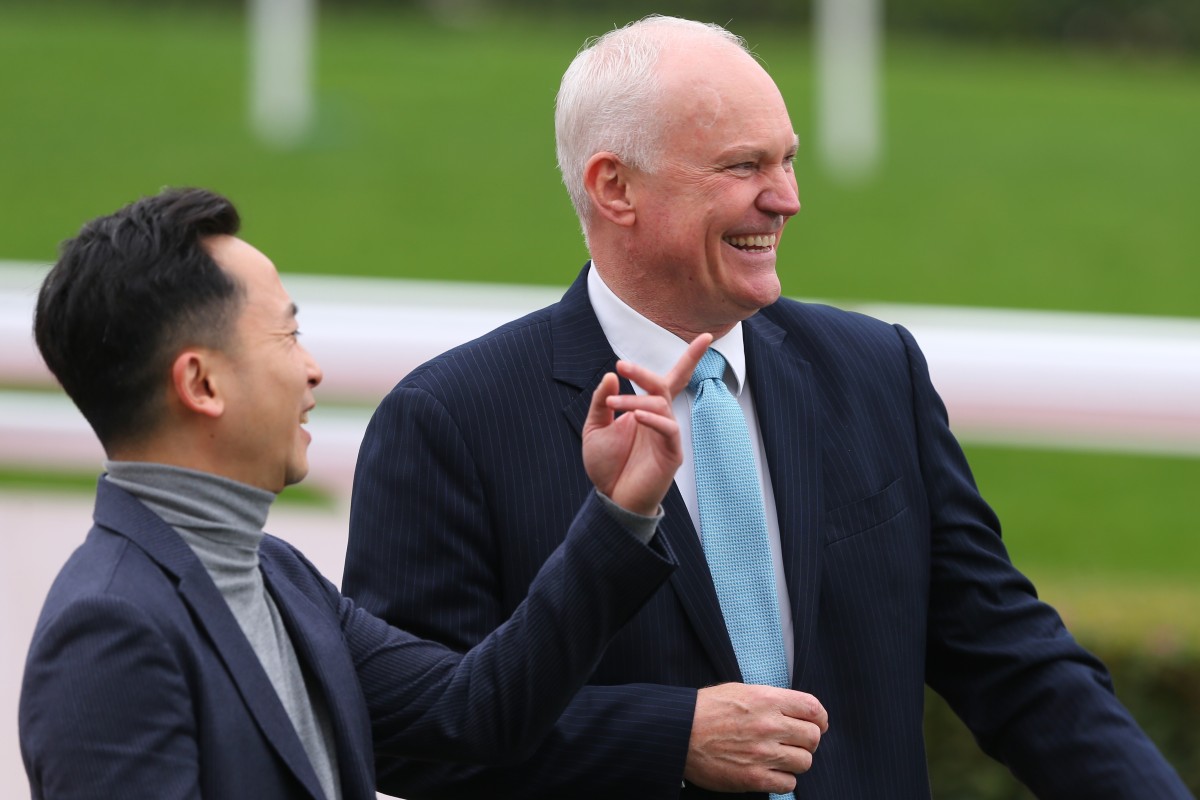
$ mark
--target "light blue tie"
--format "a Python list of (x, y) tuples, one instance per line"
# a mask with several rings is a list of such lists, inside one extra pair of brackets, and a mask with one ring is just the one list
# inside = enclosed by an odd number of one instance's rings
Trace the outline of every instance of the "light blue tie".
[[(692, 440), (699, 516), (703, 547), (744, 683), (788, 688), (790, 684), (782, 636), (782, 628), (762, 494), (747, 426), (739, 404), (723, 383), (726, 361), (718, 351), (709, 348), (698, 364), (687, 387), (695, 393), (692, 409)], [(771, 794), (773, 800), (792, 798), (793, 794)]]

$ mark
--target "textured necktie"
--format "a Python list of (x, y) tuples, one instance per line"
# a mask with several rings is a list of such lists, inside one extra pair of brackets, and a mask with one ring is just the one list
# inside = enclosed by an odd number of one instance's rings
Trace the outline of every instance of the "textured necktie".
[[(709, 348), (698, 364), (688, 385), (695, 395), (692, 407), (692, 437), (699, 516), (703, 547), (744, 683), (787, 688), (790, 684), (783, 642), (780, 615), (762, 494), (747, 426), (738, 403), (723, 382), (726, 361), (718, 351)], [(770, 795), (774, 800), (794, 795)]]

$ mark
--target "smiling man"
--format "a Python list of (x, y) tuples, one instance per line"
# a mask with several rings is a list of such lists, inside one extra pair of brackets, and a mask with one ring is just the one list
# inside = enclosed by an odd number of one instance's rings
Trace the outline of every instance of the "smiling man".
[(1078, 645), (1007, 557), (994, 516), (977, 491), (916, 344), (906, 330), (852, 313), (781, 299), (775, 259), (785, 225), (800, 209), (793, 163), (798, 140), (779, 89), (738, 38), (720, 27), (655, 16), (602, 36), (579, 53), (563, 77), (555, 111), (559, 166), (593, 256), (561, 301), (429, 362), (406, 377), (379, 407), (363, 443), (356, 479), (344, 590), (376, 614), (462, 649), (480, 641), (518, 603), (588, 485), (577, 442), (589, 394), (619, 356), (662, 369), (701, 331), (716, 337), (688, 391), (674, 400), (685, 450), (659, 533), (679, 556), (681, 568), (614, 640), (593, 676), (534, 757), (515, 769), (453, 770), (428, 762), (381, 761), (381, 787), (411, 798), (665, 798), (710, 796), (710, 791), (791, 792), (805, 800), (929, 796), (922, 724), (925, 683), (947, 697), (987, 750), (1044, 798), (1185, 798), (1185, 787), (1114, 697), (1105, 669)]
[(648, 390), (647, 396), (620, 395), (616, 375), (604, 377), (588, 404), (581, 452), (596, 490), (585, 492), (564, 530), (565, 537), (510, 618), (465, 655), (390, 627), (344, 598), (294, 548), (262, 531), (275, 494), (306, 476), (309, 433), (304, 429), (323, 373), (298, 338), (297, 312), (269, 258), (238, 237), (239, 216), (227, 199), (194, 189), (164, 192), (88, 223), (67, 245), (39, 292), (34, 333), (46, 362), (94, 429), (109, 456), (96, 493), (95, 525), (50, 589), (27, 658), (19, 711), (21, 749), (34, 798), (209, 798), (219, 800), (374, 798), (374, 752), (483, 763), (509, 762), (532, 751), (597, 662), (606, 642), (672, 570), (672, 559), (655, 535), (660, 504), (682, 456), (670, 398), (682, 388), (709, 340), (701, 336), (664, 379), (630, 363), (618, 370)]

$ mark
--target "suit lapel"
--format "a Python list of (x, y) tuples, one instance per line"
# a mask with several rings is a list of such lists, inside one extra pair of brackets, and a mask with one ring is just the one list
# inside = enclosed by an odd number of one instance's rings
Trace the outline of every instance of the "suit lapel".
[(819, 595), (822, 553), (819, 534), (822, 512), (819, 414), (813, 385), (811, 365), (783, 345), (786, 333), (760, 313), (744, 323), (748, 376), (766, 454), (778, 517), (782, 552), (792, 614), (795, 651), (793, 686), (801, 685), (812, 646)]
[(201, 562), (177, 533), (133, 496), (101, 479), (98, 487), (95, 517), (96, 523), (130, 539), (161, 567), (176, 578), (178, 593), (212, 643), (260, 730), (282, 759), (314, 798), (324, 797), (318, 781), (293, 725), (258, 659), (227, 604)]
[[(720, 681), (741, 681), (741, 675), (700, 541), (677, 486), (672, 485), (664, 501), (664, 518), (657, 533), (679, 562), (680, 566), (671, 576), (670, 583), (712, 663)], [(604, 374), (615, 369), (616, 358), (591, 307), (586, 286), (587, 266), (554, 309), (552, 320), (555, 380), (579, 390), (563, 408), (564, 414), (577, 434), (581, 433), (595, 388)], [(632, 392), (632, 386), (622, 378), (622, 392)]]
[(673, 484), (664, 502), (665, 516), (659, 532), (670, 545), (680, 565), (672, 575), (670, 581), (718, 675), (720, 682), (740, 682), (742, 677), (701, 542), (678, 488)]
[(374, 786), (362, 778), (374, 776), (373, 747), (369, 723), (362, 715), (350, 713), (362, 707), (357, 674), (347, 652), (340, 626), (336, 622), (336, 611), (320, 606), (280, 573), (274, 561), (264, 552), (262, 559), (264, 578), (284, 622), (299, 660), (306, 668), (306, 680), (316, 682), (309, 691), (318, 690), (324, 699), (336, 743), (342, 789), (345, 798), (372, 796)]

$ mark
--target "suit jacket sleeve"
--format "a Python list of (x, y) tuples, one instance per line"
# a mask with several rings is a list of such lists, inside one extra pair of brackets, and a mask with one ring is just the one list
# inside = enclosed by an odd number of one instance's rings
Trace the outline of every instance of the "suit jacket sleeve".
[[(385, 398), (367, 430), (356, 471), (344, 591), (368, 611), (412, 632), (464, 651), (504, 622), (507, 612), (497, 566), (500, 556), (476, 463), (453, 418), (429, 391), (402, 385)], [(491, 797), (588, 797), (589, 787), (621, 785), (638, 797), (675, 796), (679, 790), (696, 696), (694, 688), (650, 685), (586, 686), (572, 700), (538, 751), (518, 767), (496, 769), (450, 767), (431, 761), (400, 760), (385, 752), (378, 755), (379, 789), (410, 798), (474, 798), (480, 791)], [(543, 714), (550, 701), (537, 697), (528, 710)], [(565, 502), (563, 497), (546, 496), (546, 504)], [(525, 546), (510, 540), (505, 546)]]
[(33, 795), (40, 798), (136, 798), (150, 793), (165, 800), (200, 798), (199, 759), (192, 701), (181, 669), (160, 630), (142, 610), (124, 598), (90, 596), (66, 606), (40, 632), (26, 664), (21, 704), (22, 749)]
[(979, 495), (963, 453), (949, 429), (944, 406), (931, 385), (925, 360), (908, 331), (896, 326), (909, 356), (921, 462), (932, 519), (927, 682), (953, 706), (988, 754), (1005, 764), (1041, 798), (1191, 798), (1182, 781), (1115, 697), (1109, 675), (1101, 663), (1075, 642), (1054, 610), (1038, 600), (1033, 586), (1014, 568), (1001, 541), (999, 521)]
[(673, 561), (636, 540), (603, 506), (593, 492), (580, 511), (563, 545), (549, 558), (512, 616), (465, 654), (396, 629), (341, 597), (342, 626), (368, 704), (376, 752), (480, 763), (507, 763), (530, 755), (599, 660), (608, 641), (672, 571)]

